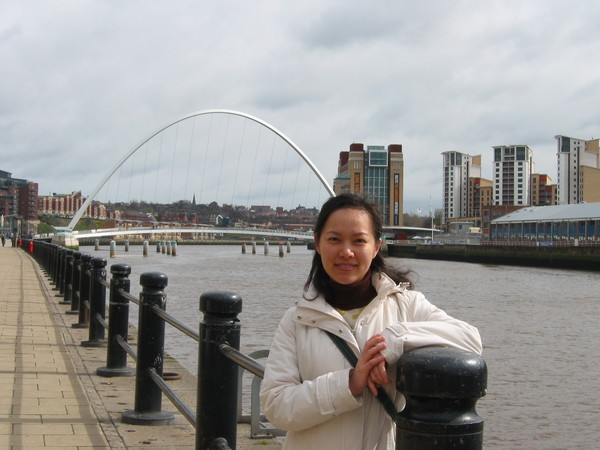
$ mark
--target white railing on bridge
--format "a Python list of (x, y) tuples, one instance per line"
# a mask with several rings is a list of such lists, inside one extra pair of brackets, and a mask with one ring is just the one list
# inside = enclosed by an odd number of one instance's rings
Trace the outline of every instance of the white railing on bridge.
[(72, 232), (73, 237), (80, 239), (99, 237), (131, 235), (181, 234), (228, 234), (247, 235), (270, 236), (276, 237), (313, 240), (313, 231), (306, 232), (277, 229), (245, 228), (227, 228), (209, 227), (187, 228), (177, 227), (165, 228), (143, 227), (133, 227), (131, 228), (122, 228), (98, 229)]

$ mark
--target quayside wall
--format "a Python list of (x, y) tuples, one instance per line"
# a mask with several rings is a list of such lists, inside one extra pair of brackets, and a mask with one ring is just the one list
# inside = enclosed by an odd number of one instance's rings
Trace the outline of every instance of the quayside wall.
[(387, 248), (388, 256), (393, 257), (456, 261), (497, 265), (512, 265), (545, 267), (580, 270), (600, 271), (600, 247), (531, 247), (468, 245), (461, 244), (427, 245), (396, 244), (388, 243)]

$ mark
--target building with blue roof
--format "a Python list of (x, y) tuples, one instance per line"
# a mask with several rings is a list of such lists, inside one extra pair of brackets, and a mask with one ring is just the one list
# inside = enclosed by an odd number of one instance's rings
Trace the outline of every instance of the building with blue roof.
[(522, 208), (491, 221), (490, 236), (490, 241), (534, 241), (539, 243), (560, 242), (583, 245), (587, 243), (591, 245), (600, 244), (600, 202), (586, 203), (531, 207)]

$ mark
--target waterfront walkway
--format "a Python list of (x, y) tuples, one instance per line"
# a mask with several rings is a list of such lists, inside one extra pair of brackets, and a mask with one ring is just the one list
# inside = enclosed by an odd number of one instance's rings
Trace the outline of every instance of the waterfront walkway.
[[(195, 448), (195, 430), (164, 396), (162, 409), (174, 412), (175, 420), (171, 425), (157, 426), (130, 425), (119, 422), (123, 410), (134, 409), (134, 377), (101, 378), (95, 374), (97, 368), (106, 365), (106, 349), (101, 347), (84, 347), (79, 344), (88, 339), (88, 329), (71, 327), (78, 320), (77, 315), (64, 314), (71, 307), (59, 303), (61, 299), (37, 264), (21, 249), (0, 246), (0, 399), (0, 449), (43, 448), (78, 449), (96, 448), (145, 449), (176, 449)], [(172, 386), (187, 403), (195, 408), (196, 378), (174, 360), (166, 357), (163, 371), (181, 374), (181, 379), (171, 382)], [(281, 448), (281, 440), (249, 440), (249, 425), (239, 425), (237, 448)], [(137, 337), (133, 329), (131, 341)]]

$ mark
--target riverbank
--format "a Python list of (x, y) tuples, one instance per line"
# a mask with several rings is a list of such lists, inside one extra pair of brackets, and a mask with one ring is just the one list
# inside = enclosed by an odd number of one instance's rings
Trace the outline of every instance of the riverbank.
[(540, 246), (528, 247), (506, 246), (469, 245), (459, 244), (431, 245), (396, 244), (388, 243), (387, 248), (389, 257), (441, 260), (488, 264), (542, 267), (596, 271), (600, 271), (600, 247), (552, 247)]

